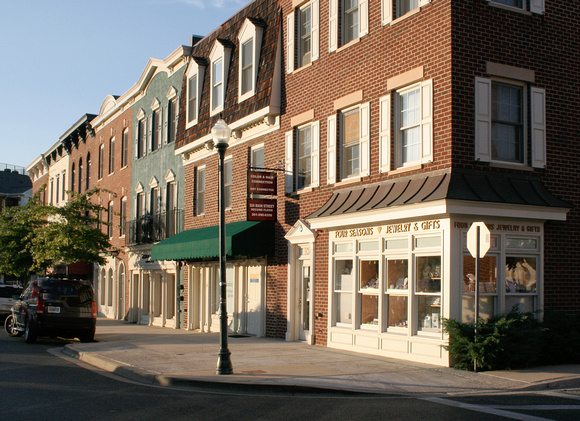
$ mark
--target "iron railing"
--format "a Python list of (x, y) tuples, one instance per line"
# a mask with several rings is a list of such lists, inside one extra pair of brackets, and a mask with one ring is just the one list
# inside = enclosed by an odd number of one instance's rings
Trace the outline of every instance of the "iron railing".
[(183, 219), (184, 213), (180, 208), (175, 210), (149, 215), (133, 220), (126, 222), (126, 245), (150, 244), (167, 239), (183, 231), (183, 227), (184, 223)]

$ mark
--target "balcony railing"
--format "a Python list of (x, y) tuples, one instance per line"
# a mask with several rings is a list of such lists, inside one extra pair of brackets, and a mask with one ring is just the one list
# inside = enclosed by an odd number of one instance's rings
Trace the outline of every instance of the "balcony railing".
[(131, 245), (148, 244), (162, 241), (175, 235), (183, 231), (183, 218), (184, 214), (183, 210), (175, 210), (149, 215), (133, 220), (127, 222), (126, 231), (126, 245)]

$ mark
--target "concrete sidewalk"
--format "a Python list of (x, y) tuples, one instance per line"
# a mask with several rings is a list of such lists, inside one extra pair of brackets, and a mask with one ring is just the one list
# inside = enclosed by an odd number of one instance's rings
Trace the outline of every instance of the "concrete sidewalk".
[(228, 341), (234, 375), (220, 376), (215, 374), (220, 335), (190, 332), (123, 323), (119, 321), (99, 319), (95, 343), (74, 343), (66, 345), (63, 352), (67, 355), (103, 369), (140, 382), (165, 385), (183, 385), (193, 387), (290, 392), (347, 392), (446, 395), (481, 393), (500, 393), (510, 391), (580, 388), (580, 365), (553, 366), (519, 370), (476, 373), (392, 359), (273, 339), (249, 337), (230, 337)]

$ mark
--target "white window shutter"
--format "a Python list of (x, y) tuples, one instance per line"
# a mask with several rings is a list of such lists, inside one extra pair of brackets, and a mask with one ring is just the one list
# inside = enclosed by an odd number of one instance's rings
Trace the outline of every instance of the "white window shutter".
[(545, 0), (530, 0), (530, 11), (533, 13), (544, 14), (545, 12)]
[(319, 29), (320, 25), (319, 20), (319, 0), (313, 0), (311, 4), (311, 16), (312, 20), (311, 35), (311, 60), (313, 61), (319, 59), (319, 41), (320, 37), (319, 35), (320, 31)]
[(393, 19), (393, 0), (382, 0), (381, 3), (381, 17), (382, 25), (386, 25), (390, 23)]
[(330, 0), (329, 5), (329, 52), (335, 51), (338, 47), (338, 0)]
[(546, 130), (545, 107), (545, 89), (532, 87), (531, 90), (531, 125), (532, 134), (531, 138), (532, 152), (532, 167), (543, 168), (546, 164)]
[(379, 145), (380, 153), (379, 166), (380, 172), (386, 172), (390, 171), (391, 151), (391, 95), (389, 94), (379, 99)]
[(320, 184), (320, 152), (320, 125), (319, 121), (314, 121), (311, 126), (311, 142), (312, 140), (311, 149), (311, 167), (312, 171), (311, 178), (311, 187), (318, 187)]
[(429, 3), (430, 3), (431, 0), (420, 0), (419, 5), (421, 7)]
[(359, 109), (360, 115), (359, 123), (360, 125), (360, 176), (368, 176), (370, 173), (369, 167), (370, 157), (370, 104), (366, 103), (361, 105)]
[(166, 105), (163, 109), (163, 143), (166, 144), (168, 143), (168, 105)]
[(152, 132), (153, 128), (152, 125), (152, 115), (149, 115), (147, 123), (146, 134), (147, 132), (147, 150), (150, 152), (152, 149), (152, 141), (151, 143), (152, 137)]
[(491, 161), (491, 79), (475, 77), (475, 159), (487, 162)]
[(294, 170), (293, 158), (294, 148), (294, 130), (285, 133), (285, 190), (287, 194), (293, 192)]
[(359, 8), (358, 12), (359, 20), (359, 38), (369, 33), (369, 11), (368, 0), (359, 0)]
[(336, 157), (337, 124), (337, 118), (335, 114), (327, 118), (327, 184), (334, 184), (336, 181), (336, 168), (337, 164)]
[(432, 79), (422, 82), (421, 87), (421, 148), (422, 146), (421, 162), (424, 163), (433, 161), (433, 83)]
[(287, 16), (287, 73), (291, 73), (294, 71), (295, 53), (295, 40), (294, 42), (295, 34), (295, 17), (294, 12)]

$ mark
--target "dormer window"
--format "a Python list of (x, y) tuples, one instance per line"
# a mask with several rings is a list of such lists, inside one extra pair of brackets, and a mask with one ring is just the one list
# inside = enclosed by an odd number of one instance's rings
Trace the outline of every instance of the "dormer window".
[(239, 102), (243, 101), (253, 96), (256, 92), (257, 72), (258, 71), (263, 29), (259, 21), (247, 18), (238, 36), (239, 44), (239, 87), (238, 92)]
[(211, 82), (210, 105), (210, 115), (214, 115), (224, 110), (225, 93), (227, 88), (227, 76), (230, 59), (231, 47), (228, 41), (218, 39), (215, 43), (210, 55), (211, 69)]
[(198, 123), (200, 100), (200, 95), (202, 90), (205, 71), (204, 61), (194, 57), (190, 64), (187, 74), (187, 97), (186, 112), (187, 117), (186, 128), (189, 128)]

